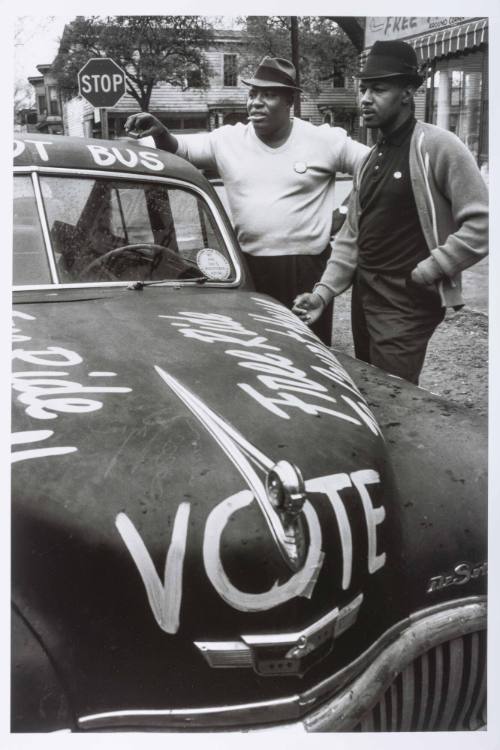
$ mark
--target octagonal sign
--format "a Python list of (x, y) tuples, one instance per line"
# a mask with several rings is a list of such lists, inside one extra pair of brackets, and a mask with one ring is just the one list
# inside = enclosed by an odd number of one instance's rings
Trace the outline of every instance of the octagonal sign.
[(92, 58), (78, 71), (78, 81), (80, 94), (96, 108), (106, 108), (113, 107), (125, 93), (125, 73), (112, 58)]

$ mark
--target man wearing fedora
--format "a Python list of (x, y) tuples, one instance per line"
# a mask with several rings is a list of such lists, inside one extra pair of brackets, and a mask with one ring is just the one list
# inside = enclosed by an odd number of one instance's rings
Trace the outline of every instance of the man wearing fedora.
[(422, 82), (413, 46), (401, 41), (382, 41), (375, 43), (359, 76), (361, 113), (367, 127), (378, 130), (378, 140), (356, 173), (345, 224), (336, 236), (325, 272), (311, 293), (297, 296), (293, 310), (308, 324), (315, 322), (332, 299), (352, 285), (352, 328), (356, 357), (417, 384), (423, 364), (428, 342), (437, 325), (443, 320), (447, 306), (462, 308), (460, 272), (480, 260), (488, 252), (488, 224), (487, 189), (472, 154), (455, 135), (434, 125), (417, 121), (414, 116), (413, 95)]
[[(157, 147), (182, 156), (199, 168), (216, 169), (224, 182), (238, 240), (246, 256), (257, 291), (272, 295), (291, 309), (296, 295), (307, 290), (320, 278), (330, 254), (329, 238), (333, 212), (335, 175), (337, 171), (352, 174), (367, 152), (367, 147), (350, 139), (344, 129), (323, 125), (319, 127), (289, 116), (295, 92), (298, 88), (295, 68), (290, 61), (280, 58), (264, 57), (252, 79), (242, 81), (249, 87), (247, 105), (249, 123), (223, 126), (211, 132), (175, 136), (155, 117), (146, 112), (128, 117), (125, 128), (132, 137), (152, 136)], [(315, 332), (330, 346), (332, 305), (314, 326)]]

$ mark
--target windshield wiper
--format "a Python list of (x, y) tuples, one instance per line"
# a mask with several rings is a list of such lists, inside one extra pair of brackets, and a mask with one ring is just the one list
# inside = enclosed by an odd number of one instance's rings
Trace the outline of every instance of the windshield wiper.
[(141, 290), (147, 286), (159, 285), (167, 283), (172, 283), (179, 284), (186, 281), (195, 281), (198, 285), (202, 285), (211, 279), (207, 278), (209, 277), (197, 275), (198, 276), (187, 277), (183, 277), (180, 279), (165, 279), (150, 281), (136, 281), (129, 283), (126, 289), (129, 290)]

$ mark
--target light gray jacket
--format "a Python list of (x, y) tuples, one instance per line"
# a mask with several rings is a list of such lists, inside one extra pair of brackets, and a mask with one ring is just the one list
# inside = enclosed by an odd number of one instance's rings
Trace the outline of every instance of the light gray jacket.
[[(433, 125), (417, 121), (411, 140), (409, 153), (410, 173), (419, 219), (431, 255), (416, 265), (428, 283), (437, 283), (443, 306), (463, 306), (460, 272), (477, 262), (488, 254), (488, 191), (473, 156), (459, 138), (450, 132)], [(359, 189), (369, 154), (355, 175), (345, 223), (335, 238), (331, 256), (320, 280), (313, 289), (326, 303), (347, 289), (352, 283), (359, 252), (357, 244), (358, 224), (360, 214)]]

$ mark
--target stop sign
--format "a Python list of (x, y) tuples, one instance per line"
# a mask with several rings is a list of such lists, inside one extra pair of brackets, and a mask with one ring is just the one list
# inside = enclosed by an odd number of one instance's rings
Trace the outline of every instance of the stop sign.
[(92, 104), (96, 108), (113, 107), (123, 95), (125, 92), (125, 73), (112, 58), (92, 58), (82, 67), (78, 73), (78, 81), (80, 94)]

